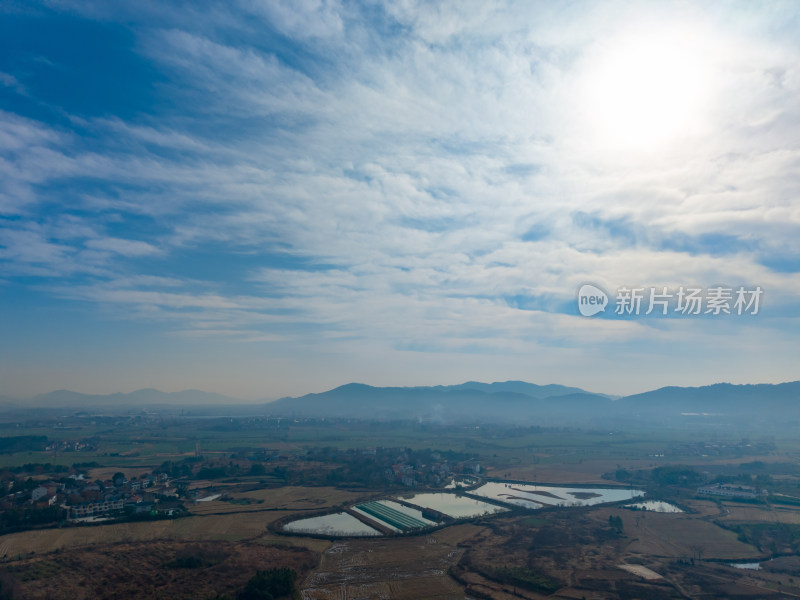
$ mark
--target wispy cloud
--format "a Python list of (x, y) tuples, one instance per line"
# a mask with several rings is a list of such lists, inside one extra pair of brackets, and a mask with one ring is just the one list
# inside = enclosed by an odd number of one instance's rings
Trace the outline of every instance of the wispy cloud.
[[(757, 11), (738, 4), (714, 7), (579, 3), (420, 3), (256, 2), (241, 0), (223, 11), (162, 3), (137, 10), (100, 3), (67, 3), (42, 9), (42, 16), (60, 21), (66, 44), (70, 28), (91, 21), (104, 33), (100, 42), (144, 65), (131, 75), (143, 99), (126, 99), (124, 104), (70, 111), (58, 102), (72, 90), (54, 90), (44, 53), (20, 44), (17, 57), (0, 63), (0, 83), (15, 107), (0, 114), (0, 271), (4, 279), (66, 301), (101, 307), (119, 320), (156, 320), (179, 339), (246, 341), (294, 354), (315, 344), (319, 352), (374, 353), (378, 355), (441, 353), (457, 364), (461, 354), (519, 356), (517, 366), (552, 352), (564, 357), (613, 342), (633, 361), (655, 340), (672, 361), (680, 341), (701, 347), (725, 332), (706, 322), (693, 329), (677, 319), (634, 321), (580, 318), (574, 309), (574, 291), (587, 280), (603, 285), (759, 284), (766, 288), (784, 330), (798, 334), (797, 314), (789, 307), (799, 290), (800, 168), (800, 68), (795, 8), (784, 4)], [(590, 73), (620, 42), (649, 27), (654, 36), (702, 34), (707, 81), (701, 114), (685, 131), (635, 151), (595, 134)], [(766, 310), (763, 326), (752, 324), (765, 352), (775, 326)], [(80, 57), (63, 56), (60, 65), (81, 70)], [(505, 372), (494, 363), (484, 378)]]

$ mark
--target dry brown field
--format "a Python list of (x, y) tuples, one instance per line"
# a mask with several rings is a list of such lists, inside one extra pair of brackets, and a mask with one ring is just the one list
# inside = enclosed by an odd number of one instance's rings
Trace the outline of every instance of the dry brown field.
[(264, 489), (241, 493), (231, 494), (235, 498), (246, 498), (252, 500), (264, 500), (263, 506), (273, 508), (296, 509), (321, 508), (338, 505), (355, 500), (364, 495), (331, 487), (309, 487), (287, 486), (285, 487)]
[(126, 477), (130, 479), (135, 477), (137, 479), (143, 475), (148, 474), (152, 472), (152, 467), (142, 466), (144, 467), (99, 467), (91, 469), (87, 472), (86, 478), (93, 481), (98, 479), (102, 481), (109, 480), (112, 478), (115, 473), (120, 472), (124, 473)]
[[(689, 499), (682, 502), (694, 512), (673, 514), (633, 511), (615, 507), (546, 510), (485, 518), (416, 536), (394, 538), (326, 540), (299, 536), (284, 536), (267, 530), (267, 524), (279, 518), (356, 502), (362, 494), (330, 487), (287, 487), (231, 494), (234, 498), (251, 500), (251, 505), (217, 501), (192, 505), (193, 516), (170, 520), (30, 531), (0, 536), (0, 556), (6, 555), (0, 569), (13, 570), (30, 598), (45, 598), (46, 581), (73, 573), (73, 583), (61, 585), (71, 594), (51, 598), (169, 598), (167, 590), (186, 584), (202, 600), (213, 589), (202, 582), (220, 582), (226, 571), (212, 567), (195, 570), (196, 584), (183, 580), (184, 574), (160, 568), (181, 545), (211, 542), (227, 549), (231, 558), (227, 565), (254, 566), (242, 553), (246, 550), (256, 557), (267, 557), (263, 552), (298, 552), (319, 566), (305, 568), (300, 582), (305, 600), (356, 598), (462, 598), (466, 596), (505, 599), (632, 597), (651, 598), (695, 597), (707, 588), (719, 597), (764, 598), (777, 597), (773, 589), (792, 590), (799, 563), (751, 574), (711, 561), (756, 560), (764, 556), (755, 548), (738, 540), (735, 533), (715, 524), (749, 522), (800, 523), (800, 510), (783, 507), (763, 508), (731, 502)], [(526, 570), (553, 583), (557, 589), (549, 594), (498, 580), (498, 569), (508, 566)], [(129, 595), (128, 580), (112, 574), (118, 571), (139, 585), (131, 569), (150, 569), (156, 575), (148, 596)], [(664, 577), (651, 581), (621, 569), (619, 565), (641, 565)], [(90, 568), (101, 572), (105, 588), (121, 595), (106, 595), (93, 583)], [(622, 534), (615, 532), (608, 524), (610, 515), (622, 518)], [(153, 557), (144, 557), (141, 548), (153, 547)], [(230, 586), (239, 585), (240, 579), (232, 578)]]
[(235, 541), (253, 539), (265, 533), (267, 523), (289, 514), (288, 510), (256, 513), (244, 513), (224, 515), (196, 516), (166, 520), (35, 530), (9, 534), (0, 537), (0, 556), (4, 555), (10, 558), (31, 553), (41, 554), (60, 549), (90, 545), (153, 540), (190, 540), (194, 541), (213, 540)]
[(269, 532), (252, 541), (259, 544), (269, 546), (289, 546), (301, 548), (305, 548), (318, 553), (322, 553), (332, 546), (332, 541), (325, 539), (296, 536), (286, 536), (270, 533)]
[(699, 517), (705, 517), (716, 518), (724, 515), (724, 509), (721, 509), (718, 503), (708, 500), (685, 499), (680, 502), (681, 504), (689, 508)]
[(708, 559), (743, 559), (760, 557), (761, 553), (751, 545), (739, 542), (735, 533), (696, 516), (678, 513), (660, 513), (609, 508), (603, 508), (592, 512), (592, 516), (598, 524), (607, 523), (610, 515), (618, 516), (623, 519), (625, 533), (630, 542), (625, 549), (629, 552), (663, 558), (691, 558), (699, 554), (699, 558)]
[(746, 522), (758, 522), (777, 523), (800, 524), (800, 507), (793, 507), (773, 506), (764, 508), (733, 503), (723, 503), (725, 514), (720, 517), (720, 521), (727, 524), (732, 524)]
[(342, 599), (347, 598), (394, 598), (402, 600), (416, 600), (420, 598), (455, 599), (462, 600), (464, 596), (463, 587), (448, 575), (448, 570), (457, 563), (464, 551), (458, 544), (474, 536), (482, 528), (469, 525), (459, 525), (426, 535), (393, 539), (351, 540), (336, 541), (324, 552), (319, 567), (309, 574), (301, 587), (304, 600)]
[[(16, 579), (19, 597), (32, 600), (94, 600), (98, 599), (155, 600), (209, 600), (219, 593), (236, 593), (260, 569), (287, 567), (294, 569), (302, 578), (315, 564), (318, 556), (304, 549), (287, 547), (267, 547), (255, 544), (216, 542), (210, 547), (195, 548), (184, 542), (152, 541), (112, 544), (99, 544), (26, 559), (6, 566), (6, 573)], [(216, 563), (200, 568), (175, 568), (168, 565), (182, 552), (196, 552), (198, 556), (214, 556)]]
[(248, 504), (218, 500), (220, 499), (192, 504), (189, 509), (192, 514), (209, 514), (251, 512), (267, 512), (273, 510), (316, 511), (358, 500), (363, 495), (330, 487), (304, 487), (288, 486), (287, 487), (263, 489), (240, 493), (229, 492), (228, 496), (235, 500), (247, 500)]
[(556, 484), (563, 483), (582, 484), (602, 484), (609, 485), (609, 481), (602, 478), (603, 474), (616, 469), (616, 463), (609, 460), (584, 460), (584, 462), (560, 465), (536, 465), (514, 466), (487, 469), (487, 477), (506, 478), (517, 481), (544, 482)]

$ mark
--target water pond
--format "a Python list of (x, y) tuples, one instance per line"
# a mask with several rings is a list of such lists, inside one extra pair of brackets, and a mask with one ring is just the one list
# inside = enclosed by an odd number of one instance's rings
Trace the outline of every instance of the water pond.
[(760, 570), (761, 568), (760, 563), (752, 562), (748, 563), (733, 563), (729, 565), (737, 569), (754, 570)]
[(507, 511), (507, 509), (481, 501), (449, 493), (424, 493), (417, 494), (410, 498), (404, 498), (405, 501), (418, 506), (435, 510), (455, 518), (462, 518), (473, 517)]
[(471, 492), (477, 495), (493, 499), (506, 503), (536, 509), (545, 506), (589, 506), (609, 502), (618, 502), (634, 499), (644, 495), (644, 491), (635, 489), (563, 487), (505, 482), (490, 482)]
[[(507, 482), (490, 482), (483, 485), (471, 493), (511, 505), (522, 506), (533, 509), (549, 506), (588, 506), (600, 503), (630, 501), (641, 497), (645, 493), (639, 490), (612, 488), (559, 487)], [(422, 516), (422, 511), (390, 500), (367, 501), (351, 508), (376, 524), (396, 532), (417, 530), (435, 526), (436, 522)], [(508, 509), (475, 499), (444, 492), (415, 494), (403, 501), (419, 507), (432, 509), (455, 518), (465, 518), (503, 512)], [(382, 533), (348, 513), (340, 512), (327, 515), (296, 520), (285, 524), (284, 529), (289, 532), (342, 536), (378, 536)], [(672, 506), (665, 503), (643, 501), (636, 505), (662, 504)]]
[(674, 505), (663, 501), (651, 500), (648, 500), (625, 505), (625, 508), (663, 513), (682, 513), (685, 511)]
[(328, 535), (355, 536), (377, 536), (382, 535), (379, 531), (363, 523), (348, 513), (341, 512), (332, 514), (293, 521), (283, 526), (286, 531), (297, 533), (306, 533)]

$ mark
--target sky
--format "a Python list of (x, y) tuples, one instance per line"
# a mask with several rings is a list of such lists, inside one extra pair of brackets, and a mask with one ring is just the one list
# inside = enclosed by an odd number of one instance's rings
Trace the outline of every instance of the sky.
[[(320, 391), (354, 381), (377, 385), (426, 385), (510, 379), (579, 386), (599, 393), (630, 394), (668, 385), (781, 382), (800, 379), (800, 7), (797, 2), (577, 2), (238, 0), (229, 2), (11, 1), (0, 4), (0, 395), (27, 396), (64, 388), (87, 393), (201, 389), (253, 400)], [(581, 311), (579, 289), (592, 289), (604, 309), (587, 317)], [(682, 296), (691, 290), (701, 303), (688, 310)]]

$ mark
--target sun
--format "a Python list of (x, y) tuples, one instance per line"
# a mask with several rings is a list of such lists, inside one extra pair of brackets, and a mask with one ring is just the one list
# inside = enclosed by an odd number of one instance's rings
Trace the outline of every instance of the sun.
[(595, 49), (586, 64), (579, 93), (586, 132), (596, 147), (640, 151), (657, 148), (669, 142), (699, 131), (705, 118), (712, 84), (711, 53), (701, 36), (691, 30), (674, 28), (667, 30), (639, 30), (605, 41)]

